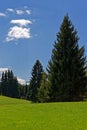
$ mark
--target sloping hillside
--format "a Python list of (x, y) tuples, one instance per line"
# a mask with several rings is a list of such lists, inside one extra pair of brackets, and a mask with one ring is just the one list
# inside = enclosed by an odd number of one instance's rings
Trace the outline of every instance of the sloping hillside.
[(87, 102), (74, 102), (56, 103), (45, 103), (41, 104), (35, 103), (37, 104), (31, 103), (28, 101), (18, 99), (14, 99), (6, 97), (0, 96), (0, 130), (87, 130)]
[(18, 104), (25, 104), (30, 103), (28, 101), (20, 99), (11, 98), (3, 96), (0, 96), (0, 105), (5, 105)]

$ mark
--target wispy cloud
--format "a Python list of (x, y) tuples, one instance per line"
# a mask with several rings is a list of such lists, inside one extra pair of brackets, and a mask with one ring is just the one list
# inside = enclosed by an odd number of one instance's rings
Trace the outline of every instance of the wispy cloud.
[(16, 10), (16, 13), (19, 15), (23, 15), (24, 13), (24, 11), (22, 10)]
[(10, 8), (7, 8), (7, 11), (10, 12), (14, 12), (14, 9)]
[(16, 14), (19, 15), (24, 15), (25, 14), (30, 15), (31, 14), (31, 10), (27, 9), (22, 9), (20, 10), (16, 9)]
[(0, 12), (0, 17), (4, 17), (8, 15), (7, 14), (11, 13), (15, 13), (17, 15), (23, 15), (21, 16), (26, 15), (30, 15), (31, 14), (31, 10), (26, 6), (22, 7), (21, 9), (19, 8), (20, 9), (16, 8), (7, 8), (4, 12)]
[[(16, 39), (16, 41), (20, 39), (27, 39), (31, 38), (31, 36), (30, 29), (31, 29), (29, 25), (33, 23), (32, 22), (31, 20), (28, 20), (24, 18), (26, 15), (30, 15), (31, 14), (31, 10), (26, 6), (25, 6), (21, 8), (12, 8), (8, 7), (4, 12), (0, 12), (0, 17), (4, 17), (8, 16), (9, 18), (9, 15), (11, 19), (11, 17), (15, 17), (15, 19), (13, 19), (9, 22), (10, 24), (9, 23), (10, 26), (8, 30), (7, 35), (5, 39), (5, 42), (15, 41)], [(17, 15), (20, 15), (21, 19), (17, 19), (16, 20), (16, 16), (18, 18), (19, 16)]]
[(11, 20), (11, 22), (10, 23), (19, 25), (20, 26), (28, 26), (26, 25), (31, 24), (33, 23), (29, 20), (22, 19), (19, 19), (15, 20)]
[(29, 16), (31, 14), (31, 10), (27, 10), (25, 11)]
[(0, 17), (6, 17), (6, 14), (5, 13), (1, 13), (0, 11)]
[(30, 28), (26, 28), (17, 26), (12, 27), (10, 28), (6, 38), (6, 41), (9, 42), (14, 40), (25, 39), (29, 39), (31, 37), (30, 32)]
[(26, 5), (26, 9), (24, 6), (22, 9), (18, 9), (8, 8), (6, 10), (7, 12), (11, 12), (16, 14), (19, 15), (25, 15), (23, 14), (30, 15), (31, 13), (31, 9), (30, 11)]

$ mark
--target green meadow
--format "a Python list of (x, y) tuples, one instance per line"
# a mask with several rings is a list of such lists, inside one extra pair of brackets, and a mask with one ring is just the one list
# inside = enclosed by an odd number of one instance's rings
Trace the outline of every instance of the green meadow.
[(75, 102), (55, 103), (51, 103), (35, 104), (28, 101), (16, 99), (9, 98), (1, 96), (0, 97), (0, 130), (87, 130), (87, 102)]

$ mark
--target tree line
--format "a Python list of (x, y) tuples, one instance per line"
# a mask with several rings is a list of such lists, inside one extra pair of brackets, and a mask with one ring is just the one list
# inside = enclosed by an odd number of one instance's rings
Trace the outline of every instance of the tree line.
[(87, 95), (87, 77), (86, 72), (87, 70), (86, 57), (84, 53), (85, 51), (84, 47), (79, 47), (78, 40), (79, 42), (79, 40), (76, 29), (74, 27), (68, 15), (67, 14), (64, 18), (62, 23), (60, 27), (60, 31), (57, 34), (57, 38), (54, 44), (54, 46), (52, 52), (51, 59), (49, 60), (48, 65), (46, 69), (46, 71), (44, 71), (43, 67), (40, 61), (38, 60), (37, 59), (32, 69), (31, 76), (31, 78), (29, 82), (29, 85), (20, 85), (17, 80), (12, 71), (4, 72), (2, 75), (1, 83), (0, 87), (0, 91), (1, 95), (4, 95), (12, 97), (20, 98), (24, 98), (33, 102), (52, 102), (77, 101), (81, 101), (85, 99)]

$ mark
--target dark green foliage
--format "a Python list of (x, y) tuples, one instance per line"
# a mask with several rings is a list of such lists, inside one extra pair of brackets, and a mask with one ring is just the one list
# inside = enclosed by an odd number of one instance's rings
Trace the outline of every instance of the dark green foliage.
[(1, 95), (3, 95), (11, 97), (18, 97), (19, 96), (18, 89), (18, 83), (17, 78), (16, 78), (11, 70), (9, 70), (7, 71), (2, 73), (1, 84)]
[(54, 48), (52, 52), (51, 60), (49, 61), (48, 68), (49, 79), (51, 83), (51, 101), (71, 101), (82, 100), (82, 98), (83, 98), (86, 86), (86, 59), (84, 55), (84, 47), (79, 48), (78, 43), (78, 39), (77, 32), (74, 28), (74, 27), (69, 19), (69, 17), (67, 16), (65, 16), (63, 22), (61, 26), (60, 31), (57, 35), (57, 40), (54, 45)]
[(27, 99), (27, 98), (28, 94), (27, 96), (28, 92), (27, 94), (28, 90), (28, 85), (23, 85), (19, 84), (18, 91), (19, 89), (19, 97), (22, 99)]
[(42, 77), (43, 69), (43, 68), (39, 60), (38, 59), (33, 67), (32, 72), (31, 76), (32, 75), (30, 82), (29, 89), (29, 99), (33, 102), (38, 102), (38, 89), (40, 86)]
[(50, 98), (49, 94), (50, 90), (49, 86), (50, 88), (50, 85), (48, 79), (48, 77), (46, 73), (44, 72), (42, 76), (41, 84), (39, 89), (38, 90), (38, 101), (41, 102), (49, 102)]

